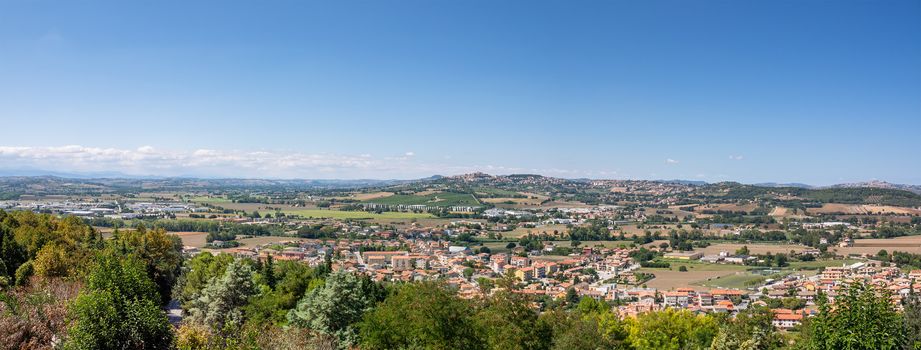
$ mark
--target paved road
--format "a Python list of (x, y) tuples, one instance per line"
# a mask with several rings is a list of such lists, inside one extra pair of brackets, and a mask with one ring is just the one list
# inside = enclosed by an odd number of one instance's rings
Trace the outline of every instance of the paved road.
[(171, 300), (167, 307), (167, 315), (170, 323), (174, 325), (174, 326), (178, 326), (181, 322), (183, 317), (183, 312), (177, 300)]

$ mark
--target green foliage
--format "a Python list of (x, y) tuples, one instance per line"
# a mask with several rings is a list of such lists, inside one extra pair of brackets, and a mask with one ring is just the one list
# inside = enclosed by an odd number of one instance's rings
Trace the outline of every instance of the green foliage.
[(200, 296), (192, 301), (188, 322), (209, 327), (216, 333), (230, 334), (239, 330), (243, 325), (245, 320), (243, 311), (243, 307), (247, 305), (249, 299), (255, 292), (252, 267), (245, 261), (238, 259), (230, 263), (226, 268), (222, 276), (211, 279), (202, 291)]
[(484, 347), (472, 318), (474, 311), (470, 302), (459, 298), (439, 284), (432, 282), (423, 282), (404, 285), (388, 297), (372, 311), (368, 312), (359, 326), (361, 338), (361, 348), (373, 350), (384, 349), (480, 349)]
[(215, 256), (208, 252), (203, 252), (190, 259), (185, 262), (182, 272), (174, 289), (173, 294), (183, 308), (187, 310), (191, 308), (193, 301), (199, 297), (202, 291), (212, 279), (223, 275), (228, 265), (234, 260), (232, 256), (228, 254), (220, 254)]
[(895, 309), (891, 302), (888, 290), (861, 283), (854, 283), (836, 298), (834, 307), (830, 307), (823, 296), (819, 297), (820, 314), (812, 319), (804, 335), (803, 348), (812, 350), (825, 349), (896, 349), (901, 347), (906, 336), (902, 317)]
[(541, 315), (541, 319), (550, 324), (553, 331), (552, 342), (552, 349), (558, 350), (581, 349), (587, 350), (602, 349), (624, 349), (628, 348), (625, 342), (627, 335), (623, 322), (617, 314), (612, 311), (611, 307), (603, 302), (588, 298), (583, 298), (574, 312), (567, 312), (557, 309), (548, 311)]
[(704, 349), (709, 347), (718, 330), (717, 325), (713, 317), (708, 315), (698, 316), (686, 310), (677, 310), (669, 308), (663, 311), (645, 313), (627, 322), (628, 340), (635, 350), (654, 350)]
[[(102, 237), (98, 232), (75, 217), (58, 218), (50, 215), (21, 211), (7, 213), (0, 209), (0, 276), (4, 280), (22, 284), (26, 283), (33, 274), (42, 277), (69, 277), (82, 276), (91, 264), (95, 251), (102, 247)], [(25, 264), (29, 265), (20, 270)]]
[(161, 297), (160, 303), (165, 305), (170, 299), (171, 292), (179, 276), (183, 258), (181, 254), (182, 244), (180, 238), (174, 235), (169, 235), (162, 229), (147, 230), (141, 229), (137, 230), (125, 231), (115, 230), (112, 239), (107, 242), (109, 248), (123, 254), (131, 254), (137, 256), (145, 263), (147, 272), (156, 285), (158, 293)]
[(711, 350), (763, 350), (778, 349), (783, 346), (782, 339), (772, 324), (773, 316), (769, 308), (755, 306), (741, 312), (731, 320), (724, 322), (710, 347)]
[[(311, 286), (316, 287), (322, 285), (322, 280), (315, 275), (316, 271), (303, 263), (291, 261), (281, 261), (272, 264), (275, 277), (277, 281), (274, 289), (269, 288), (267, 283), (260, 286), (260, 293), (252, 298), (246, 307), (245, 312), (249, 321), (258, 324), (267, 323), (281, 325), (287, 323), (287, 313), (294, 308), (299, 300)], [(266, 281), (265, 273), (263, 273), (257, 280)], [(265, 264), (263, 270), (267, 269)]]
[(328, 276), (325, 285), (310, 291), (298, 302), (297, 307), (289, 312), (288, 319), (291, 325), (308, 329), (337, 338), (342, 349), (358, 343), (358, 331), (354, 325), (380, 300), (384, 298), (384, 290), (366, 276), (360, 277), (350, 273), (342, 272), (337, 272)]
[(552, 343), (552, 330), (549, 324), (540, 319), (536, 309), (531, 307), (530, 302), (524, 295), (518, 294), (503, 290), (488, 298), (473, 319), (480, 334), (484, 339), (487, 347), (493, 349), (549, 349)]
[(907, 350), (917, 350), (921, 349), (921, 296), (918, 295), (916, 291), (912, 290), (908, 297), (903, 299), (903, 314), (904, 326), (906, 337), (903, 348)]
[(71, 327), (65, 349), (169, 349), (172, 345), (173, 333), (165, 315), (158, 306), (159, 297), (154, 284), (148, 277), (143, 262), (132, 256), (119, 256), (108, 254), (101, 257), (88, 279), (86, 287), (73, 305), (72, 313), (76, 323)]

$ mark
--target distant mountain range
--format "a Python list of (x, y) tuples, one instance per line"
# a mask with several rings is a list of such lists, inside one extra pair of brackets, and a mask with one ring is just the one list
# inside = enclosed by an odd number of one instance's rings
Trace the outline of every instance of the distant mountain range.
[(873, 180), (873, 181), (850, 183), (837, 184), (828, 186), (812, 186), (807, 184), (797, 183), (764, 183), (754, 184), (755, 186), (766, 187), (792, 187), (813, 189), (832, 188), (872, 188), (893, 189), (909, 191), (914, 193), (921, 194), (921, 185), (895, 184), (883, 181)]

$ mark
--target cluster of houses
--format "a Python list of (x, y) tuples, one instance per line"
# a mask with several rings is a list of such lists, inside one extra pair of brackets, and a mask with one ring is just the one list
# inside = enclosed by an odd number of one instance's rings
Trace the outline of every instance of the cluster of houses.
[(850, 284), (858, 281), (871, 284), (888, 291), (894, 305), (901, 305), (901, 300), (914, 290), (921, 288), (921, 270), (915, 270), (905, 273), (899, 268), (894, 266), (888, 266), (878, 261), (868, 260), (847, 265), (826, 267), (819, 273), (812, 276), (800, 275), (791, 275), (776, 281), (771, 281), (762, 287), (755, 295), (761, 300), (776, 299), (799, 299), (806, 307), (800, 311), (775, 313), (775, 325), (781, 328), (789, 328), (800, 324), (804, 316), (812, 315), (816, 312), (815, 305), (817, 296), (822, 293), (830, 303), (834, 303), (836, 298), (844, 293)]
[[(629, 317), (640, 313), (668, 308), (680, 308), (699, 313), (735, 313), (754, 305), (773, 305), (774, 326), (782, 329), (791, 329), (816, 312), (815, 298), (821, 291), (832, 301), (849, 283), (860, 279), (891, 290), (895, 303), (913, 288), (921, 288), (919, 284), (912, 285), (913, 281), (921, 279), (921, 271), (904, 274), (897, 268), (870, 261), (850, 265), (829, 267), (812, 276), (791, 275), (748, 290), (692, 288), (665, 290), (646, 288), (645, 281), (650, 277), (636, 271), (641, 266), (629, 256), (637, 248), (615, 247), (584, 247), (568, 255), (545, 255), (546, 251), (529, 251), (520, 246), (496, 253), (452, 244), (447, 238), (462, 232), (476, 232), (481, 222), (458, 220), (445, 229), (416, 228), (394, 231), (339, 222), (335, 223), (342, 232), (360, 233), (359, 238), (334, 240), (296, 239), (253, 247), (243, 247), (224, 250), (234, 254), (251, 258), (265, 258), (270, 255), (278, 260), (298, 260), (313, 265), (324, 264), (329, 256), (335, 269), (367, 274), (377, 281), (408, 281), (441, 280), (457, 289), (459, 296), (471, 298), (490, 293), (493, 285), (482, 281), (503, 278), (515, 280), (519, 287), (515, 292), (542, 298), (561, 299), (570, 294), (613, 302), (622, 316)], [(665, 258), (681, 260), (699, 260), (706, 263), (743, 264), (753, 257), (722, 252), (710, 257), (697, 252), (668, 252)], [(773, 299), (800, 298), (804, 303), (795, 309), (778, 308)]]

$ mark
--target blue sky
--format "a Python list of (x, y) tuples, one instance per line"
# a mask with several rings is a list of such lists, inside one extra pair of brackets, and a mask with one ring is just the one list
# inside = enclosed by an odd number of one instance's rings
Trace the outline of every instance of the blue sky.
[(825, 184), (873, 179), (920, 184), (921, 176), (921, 1), (288, 1), (0, 1), (0, 169), (43, 169), (74, 172), (114, 171), (128, 174), (305, 178), (409, 178), (480, 170), (492, 173), (536, 173), (564, 177), (727, 180), (746, 182), (799, 182)]

